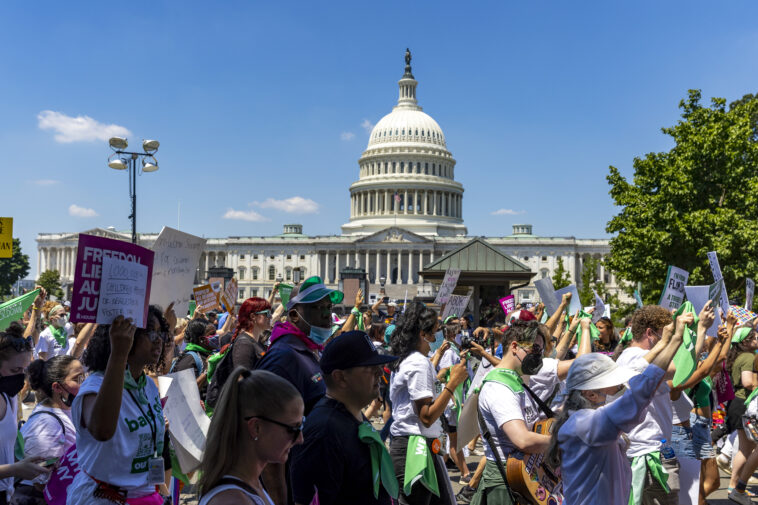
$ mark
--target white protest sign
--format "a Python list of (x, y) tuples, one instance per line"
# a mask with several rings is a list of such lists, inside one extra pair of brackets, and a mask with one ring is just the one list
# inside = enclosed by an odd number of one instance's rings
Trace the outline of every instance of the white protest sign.
[(720, 281), (722, 285), (720, 296), (720, 307), (725, 318), (728, 313), (729, 309), (729, 304), (727, 292), (720, 267), (716, 251), (709, 251), (707, 255), (714, 279), (714, 281)]
[(186, 369), (166, 376), (173, 379), (168, 388), (164, 413), (169, 423), (169, 430), (175, 445), (181, 446), (183, 450), (180, 460), (180, 466), (183, 473), (188, 473), (199, 467), (204, 451), (210, 420), (202, 409), (197, 385), (193, 369)]
[(755, 285), (753, 280), (749, 278), (746, 278), (746, 298), (745, 309), (752, 311), (754, 292)]
[(592, 323), (597, 323), (601, 317), (605, 317), (607, 306), (599, 295), (593, 289), (593, 293), (595, 297), (595, 303), (594, 307), (595, 309), (592, 315)]
[(659, 305), (668, 310), (674, 310), (679, 308), (685, 300), (685, 292), (684, 287), (686, 286), (689, 274), (688, 272), (680, 268), (673, 266), (669, 266), (666, 279), (659, 303)]
[(453, 315), (458, 317), (462, 317), (465, 311), (471, 295), (450, 295), (449, 299), (445, 306), (442, 316), (443, 322), (448, 316)]
[(555, 291), (555, 299), (560, 301), (565, 293), (571, 293), (571, 297), (570, 302), (568, 309), (568, 313), (572, 316), (579, 310), (583, 308), (581, 302), (576, 285), (572, 283), (572, 285), (566, 287)]
[(201, 254), (206, 243), (206, 239), (194, 236), (169, 227), (164, 227), (152, 248), (155, 254), (153, 267), (150, 303), (159, 305), (165, 309), (173, 302), (175, 315), (184, 315), (188, 313), (188, 307)]
[(450, 296), (455, 288), (461, 272), (460, 270), (452, 269), (447, 269), (442, 283), (436, 297), (435, 302), (436, 304), (441, 305), (447, 303)]
[[(699, 314), (702, 309), (710, 298), (709, 297), (709, 286), (685, 286), (685, 291), (687, 299), (692, 303), (696, 313)], [(713, 325), (708, 329), (706, 333), (708, 336), (716, 338), (718, 336), (717, 332), (718, 328), (721, 323), (721, 319), (718, 310), (714, 310), (715, 318)]]
[(232, 312), (234, 310), (238, 295), (238, 284), (235, 278), (233, 278), (227, 282), (225, 288), (220, 294), (220, 300), (224, 305), (225, 309), (229, 312)]
[(556, 299), (554, 286), (550, 277), (546, 277), (539, 280), (534, 283), (540, 297), (540, 299), (545, 306), (545, 312), (552, 316), (558, 308), (560, 303), (560, 299)]
[(144, 314), (148, 295), (147, 290), (147, 266), (141, 264), (106, 256), (102, 261), (102, 274), (100, 282), (100, 290), (96, 323), (101, 324), (111, 324), (117, 316), (122, 315), (126, 318), (132, 318), (135, 325), (140, 328), (145, 328)]

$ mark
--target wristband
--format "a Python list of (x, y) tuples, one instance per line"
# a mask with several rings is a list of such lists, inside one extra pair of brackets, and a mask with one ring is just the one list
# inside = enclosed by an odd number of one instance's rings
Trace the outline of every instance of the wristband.
[(453, 391), (448, 388), (450, 387), (445, 386), (444, 389), (448, 391), (451, 395), (452, 396), (454, 396), (454, 392)]

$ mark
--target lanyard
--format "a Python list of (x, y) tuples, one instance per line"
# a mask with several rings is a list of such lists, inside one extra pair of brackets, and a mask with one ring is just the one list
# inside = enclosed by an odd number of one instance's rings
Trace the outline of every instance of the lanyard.
[(127, 390), (129, 395), (142, 414), (146, 421), (149, 427), (151, 432), (154, 451), (155, 456), (157, 456), (157, 421), (150, 405), (148, 404), (152, 418), (148, 417), (145, 413), (141, 407), (139, 403), (135, 398), (130, 390)]

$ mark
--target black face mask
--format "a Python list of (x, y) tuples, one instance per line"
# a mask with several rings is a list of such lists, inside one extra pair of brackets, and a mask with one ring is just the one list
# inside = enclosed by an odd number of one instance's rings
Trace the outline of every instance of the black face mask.
[(0, 377), (0, 393), (3, 393), (9, 397), (14, 397), (23, 389), (25, 381), (25, 374), (23, 373), (13, 375)]
[(65, 397), (61, 395), (61, 401), (65, 406), (70, 408), (76, 396), (77, 395), (70, 392), (60, 384), (59, 385), (67, 394)]
[(543, 357), (539, 354), (533, 353), (529, 353), (526, 357), (521, 360), (521, 367), (523, 375), (533, 375), (537, 374), (543, 365)]

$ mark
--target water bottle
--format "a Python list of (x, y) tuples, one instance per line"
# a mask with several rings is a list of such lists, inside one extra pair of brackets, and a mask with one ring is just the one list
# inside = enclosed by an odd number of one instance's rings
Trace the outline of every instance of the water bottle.
[(661, 439), (661, 446), (660, 451), (662, 459), (667, 459), (665, 460), (673, 459), (676, 457), (675, 453), (672, 447), (668, 444), (666, 439)]

